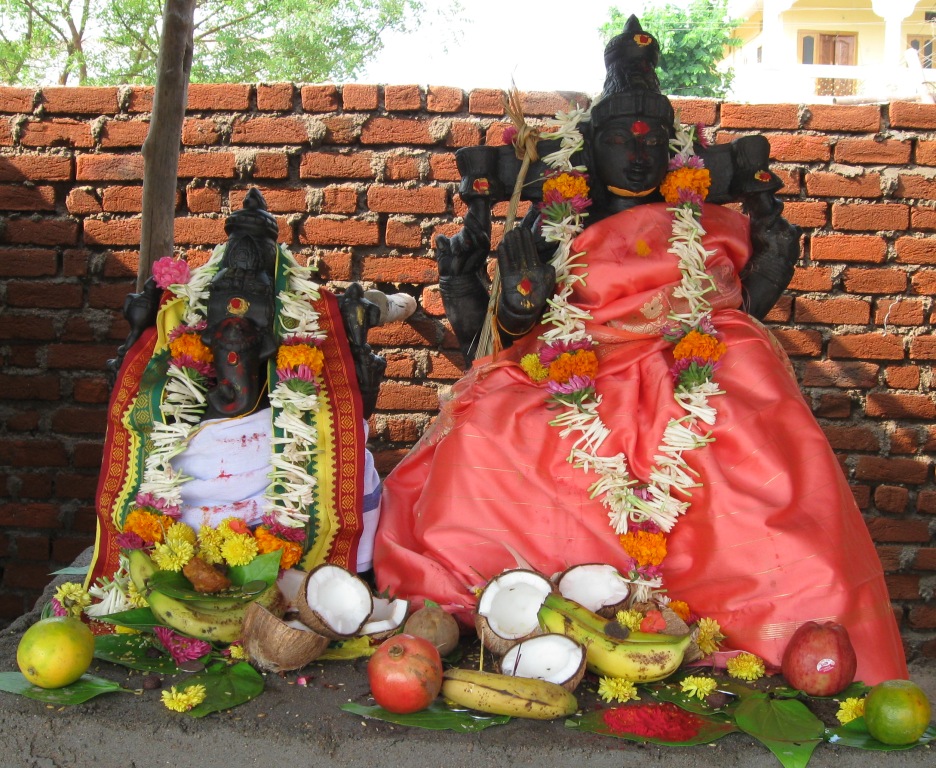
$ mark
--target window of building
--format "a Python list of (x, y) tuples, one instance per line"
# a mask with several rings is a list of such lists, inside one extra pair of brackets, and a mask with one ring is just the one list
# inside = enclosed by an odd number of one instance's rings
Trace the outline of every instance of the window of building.
[(933, 60), (934, 36), (912, 35), (907, 38), (908, 47), (912, 48), (918, 53), (922, 66), (927, 69), (933, 69)]
[[(799, 57), (802, 64), (853, 66), (857, 64), (857, 34), (849, 33), (799, 31)], [(832, 96), (853, 95), (856, 91), (857, 81), (849, 78), (816, 78), (816, 94)]]

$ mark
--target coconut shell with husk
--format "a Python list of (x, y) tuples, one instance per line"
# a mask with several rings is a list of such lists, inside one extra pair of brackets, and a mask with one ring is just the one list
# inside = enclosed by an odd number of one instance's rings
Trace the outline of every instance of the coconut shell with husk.
[(500, 663), (500, 671), (504, 674), (545, 680), (560, 685), (570, 691), (574, 691), (583, 678), (586, 670), (586, 652), (584, 647), (565, 635), (550, 633), (536, 636), (516, 644), (505, 654)]
[(341, 640), (358, 635), (374, 611), (373, 595), (367, 584), (356, 575), (338, 565), (322, 564), (308, 573), (296, 598), (300, 621), (319, 634), (332, 640)]
[(403, 629), (404, 633), (427, 639), (434, 644), (442, 657), (446, 656), (457, 648), (460, 638), (461, 632), (458, 622), (453, 616), (437, 605), (427, 605), (416, 611), (407, 619)]
[(547, 595), (553, 591), (553, 584), (544, 576), (531, 570), (517, 569), (505, 571), (490, 581), (479, 596), (474, 618), (476, 630), (484, 646), (497, 655), (502, 656), (516, 643), (543, 633), (537, 617), (537, 613)]
[(330, 640), (297, 621), (284, 621), (256, 602), (252, 602), (246, 610), (242, 633), (242, 644), (248, 655), (252, 664), (262, 671), (271, 672), (291, 671), (302, 668), (319, 657), (328, 647)]
[(620, 610), (627, 607), (627, 599), (630, 593), (629, 581), (611, 564), (590, 563), (573, 566), (559, 574), (555, 578), (556, 587), (563, 596), (607, 618), (612, 618)]
[[(691, 630), (687, 623), (669, 607), (648, 602), (634, 604), (633, 608), (644, 613), (651, 610), (659, 610), (666, 625), (662, 632), (664, 634), (678, 636), (689, 634)], [(703, 657), (695, 638), (698, 631), (693, 631), (693, 637), (684, 654), (684, 663), (694, 661)]]

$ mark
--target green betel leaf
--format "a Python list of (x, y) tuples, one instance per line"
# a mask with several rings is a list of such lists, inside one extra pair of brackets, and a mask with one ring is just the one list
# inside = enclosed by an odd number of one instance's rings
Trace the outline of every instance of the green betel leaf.
[(151, 641), (151, 636), (142, 634), (132, 635), (115, 634), (97, 636), (95, 642), (94, 657), (100, 660), (107, 661), (130, 669), (165, 674), (174, 674), (178, 672), (178, 668), (170, 655), (161, 652), (157, 655), (152, 652), (160, 649)]
[[(566, 719), (565, 724), (568, 728), (639, 742), (648, 742), (668, 746), (688, 746), (709, 743), (738, 730), (729, 720), (720, 716), (707, 716), (683, 710), (672, 702), (650, 704), (630, 704), (589, 712), (579, 717)], [(646, 729), (632, 730), (627, 718), (619, 715), (627, 715), (629, 710), (640, 708), (652, 713), (655, 706), (661, 712), (668, 712), (671, 716), (664, 718), (644, 718), (648, 727), (652, 726), (656, 731), (656, 735), (647, 735)], [(678, 723), (672, 723), (673, 710), (683, 711)]]
[(815, 748), (822, 740), (824, 729), (822, 722), (812, 714), (802, 702), (794, 699), (773, 699), (764, 693), (747, 698), (736, 708), (734, 715), (736, 724), (742, 730), (761, 742), (771, 750), (785, 768), (805, 768)]
[(203, 685), (206, 690), (206, 699), (201, 703), (186, 713), (191, 716), (199, 718), (214, 712), (227, 710), (251, 700), (261, 694), (264, 689), (263, 677), (248, 662), (240, 662), (232, 665), (222, 664), (213, 665), (201, 672), (186, 678), (175, 687), (181, 691), (192, 685)]
[(52, 572), (48, 575), (55, 576), (67, 575), (82, 576), (86, 576), (90, 566), (70, 566)]
[(150, 608), (137, 608), (130, 610), (98, 617), (95, 617), (100, 621), (130, 628), (142, 631), (151, 631), (154, 626), (161, 626), (160, 622), (154, 616)]
[(195, 590), (191, 583), (181, 572), (157, 571), (148, 579), (148, 587), (173, 599), (188, 603), (197, 609), (204, 608), (218, 610), (251, 602), (269, 587), (272, 581), (252, 580), (243, 585), (235, 585), (225, 591), (214, 593), (202, 593)]
[(269, 585), (275, 582), (278, 576), (282, 550), (256, 556), (249, 564), (242, 566), (232, 566), (228, 572), (228, 576), (234, 586), (241, 587), (257, 581), (264, 582)]
[(505, 715), (488, 715), (461, 710), (450, 709), (440, 702), (435, 701), (428, 708), (418, 712), (406, 714), (393, 713), (379, 706), (366, 706), (351, 702), (343, 704), (341, 710), (372, 719), (376, 719), (396, 724), (434, 730), (449, 730), (459, 732), (473, 732), (483, 730), (489, 727), (506, 723), (512, 718)]
[(844, 725), (826, 730), (824, 736), (826, 741), (837, 746), (842, 746), (881, 751), (904, 750), (927, 744), (936, 740), (936, 726), (930, 725), (918, 741), (905, 745), (887, 745), (871, 736), (868, 731), (863, 717), (859, 717)]
[(99, 695), (114, 692), (133, 693), (113, 682), (94, 676), (86, 674), (70, 685), (54, 689), (45, 689), (32, 684), (19, 672), (1, 672), (0, 677), (0, 690), (57, 706), (80, 704)]

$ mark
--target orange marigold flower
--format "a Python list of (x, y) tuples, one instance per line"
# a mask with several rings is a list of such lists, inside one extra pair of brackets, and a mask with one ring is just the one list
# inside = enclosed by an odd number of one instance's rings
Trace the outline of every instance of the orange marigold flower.
[(550, 363), (548, 370), (550, 380), (560, 383), (565, 383), (574, 375), (583, 377), (594, 378), (598, 369), (598, 358), (593, 350), (577, 350), (570, 353), (564, 353)]
[(213, 354), (210, 349), (202, 342), (200, 336), (195, 333), (184, 333), (170, 343), (169, 346), (172, 357), (179, 357), (186, 355), (198, 362), (209, 363), (213, 362)]
[(544, 181), (543, 188), (544, 194), (552, 190), (556, 190), (564, 199), (571, 199), (577, 197), (586, 198), (589, 193), (589, 189), (586, 178), (582, 175), (575, 175), (567, 173), (563, 173), (548, 178)]
[(304, 551), (300, 543), (281, 540), (263, 526), (258, 526), (253, 533), (257, 541), (258, 551), (262, 554), (267, 554), (278, 550), (282, 550), (280, 569), (288, 569), (299, 562)]
[(297, 344), (293, 345), (284, 345), (279, 348), (277, 355), (277, 368), (294, 369), (306, 364), (316, 375), (321, 371), (324, 363), (324, 356), (319, 348), (305, 344)]
[(704, 200), (708, 193), (711, 183), (711, 176), (708, 170), (704, 168), (695, 168), (688, 166), (683, 166), (668, 173), (660, 187), (660, 191), (668, 204), (675, 205), (680, 202), (679, 194), (680, 190), (696, 193)]
[(172, 520), (156, 514), (140, 509), (134, 509), (126, 518), (123, 528), (123, 533), (135, 533), (148, 544), (161, 543), (164, 538), (165, 529), (172, 525)]
[(713, 336), (693, 330), (682, 338), (674, 348), (673, 353), (675, 359), (698, 357), (713, 362), (719, 360), (727, 350), (726, 345)]
[(684, 621), (688, 623), (690, 615), (690, 610), (688, 605), (685, 601), (679, 600), (670, 600), (668, 607), (678, 616)]
[(652, 533), (645, 531), (633, 531), (620, 536), (620, 543), (627, 553), (639, 566), (660, 565), (667, 555), (667, 541), (664, 533)]

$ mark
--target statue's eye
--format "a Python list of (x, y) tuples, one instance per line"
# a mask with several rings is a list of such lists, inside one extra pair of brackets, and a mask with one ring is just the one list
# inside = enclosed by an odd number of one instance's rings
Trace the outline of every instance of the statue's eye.
[(606, 144), (615, 145), (619, 145), (627, 143), (631, 137), (622, 131), (613, 131), (605, 134), (602, 141)]

